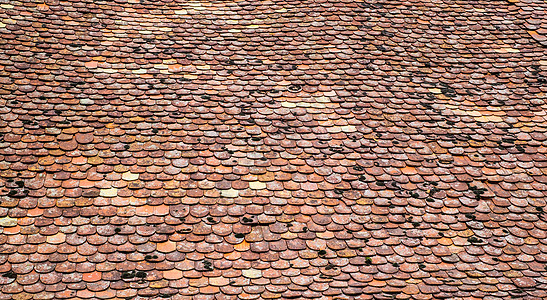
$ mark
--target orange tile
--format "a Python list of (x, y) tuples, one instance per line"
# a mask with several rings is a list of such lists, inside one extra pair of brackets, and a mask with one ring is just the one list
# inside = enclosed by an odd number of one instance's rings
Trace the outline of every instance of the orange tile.
[(84, 64), (86, 68), (92, 69), (93, 68), (97, 68), (98, 64), (98, 62), (96, 61), (89, 61)]
[(102, 276), (102, 273), (97, 271), (93, 271), (95, 272), (85, 273), (83, 273), (82, 276), (82, 280), (86, 282), (95, 282), (101, 280)]
[(182, 278), (183, 274), (183, 272), (179, 270), (174, 269), (172, 270), (164, 271), (163, 274), (164, 279), (173, 280)]
[(175, 251), (177, 249), (177, 245), (176, 242), (168, 241), (166, 242), (157, 244), (157, 249), (158, 251), (166, 253)]

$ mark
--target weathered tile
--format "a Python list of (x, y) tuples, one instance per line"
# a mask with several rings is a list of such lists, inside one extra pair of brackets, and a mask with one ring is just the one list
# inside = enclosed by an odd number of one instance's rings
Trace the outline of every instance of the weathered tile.
[(0, 35), (5, 42), (0, 62), (0, 247), (1, 296), (15, 299), (214, 298), (269, 299), (370, 298), (435, 299), (451, 297), (546, 299), (545, 271), (545, 143), (546, 22), (544, 1), (436, 1), (415, 0), (399, 3), (380, 1), (281, 1), (263, 4), (247, 2), (150, 2), (82, 3), (0, 3)]

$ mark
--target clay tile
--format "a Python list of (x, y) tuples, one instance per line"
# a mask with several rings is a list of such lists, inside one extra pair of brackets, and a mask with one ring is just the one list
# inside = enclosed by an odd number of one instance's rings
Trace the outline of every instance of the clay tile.
[[(0, 278), (3, 293), (12, 298), (106, 299), (139, 297), (208, 299), (214, 296), (248, 299), (390, 298), (435, 299), (455, 296), (545, 298), (544, 283), (545, 193), (545, 125), (542, 118), (546, 33), (541, 1), (504, 1), (491, 7), (472, 2), (463, 7), (421, 3), (310, 2), (261, 5), (245, 1), (234, 4), (201, 2), (172, 4), (118, 0), (115, 5), (122, 14), (112, 13), (111, 5), (85, 7), (90, 19), (70, 15), (83, 8), (61, 3), (29, 5), (1, 4), (0, 29), (10, 53), (1, 60), (0, 96), (6, 109), (0, 113), (1, 206), (0, 211)], [(34, 45), (15, 36), (33, 36), (32, 28), (40, 28), (41, 42)], [(410, 16), (419, 16), (416, 24), (402, 22)], [(76, 39), (81, 30), (90, 33), (83, 39)], [(442, 44), (447, 40), (457, 40), (456, 46)], [(438, 21), (424, 10), (443, 16)]]

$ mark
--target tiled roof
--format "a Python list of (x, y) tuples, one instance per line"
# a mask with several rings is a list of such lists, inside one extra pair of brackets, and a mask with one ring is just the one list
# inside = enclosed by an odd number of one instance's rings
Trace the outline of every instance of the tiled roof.
[(87, 0), (1, 1), (0, 8), (0, 299), (396, 299), (547, 299), (547, 184), (547, 93), (546, 4), (540, 0), (397, 0), (166, 1), (132, 0), (98, 1)]

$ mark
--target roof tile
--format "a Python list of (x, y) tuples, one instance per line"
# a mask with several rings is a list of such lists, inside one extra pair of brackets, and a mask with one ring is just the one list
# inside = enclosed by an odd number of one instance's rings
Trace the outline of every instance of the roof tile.
[(404, 3), (339, 1), (279, 1), (264, 3), (155, 2), (0, 4), (0, 35), (4, 42), (0, 64), (0, 196), (0, 295), (13, 299), (68, 298), (126, 299), (139, 296), (208, 299), (215, 295), (248, 299), (325, 298), (378, 298), (431, 299), (461, 297), (492, 298), (545, 298), (545, 200), (544, 113), (546, 65), (544, 1), (409, 1)]

